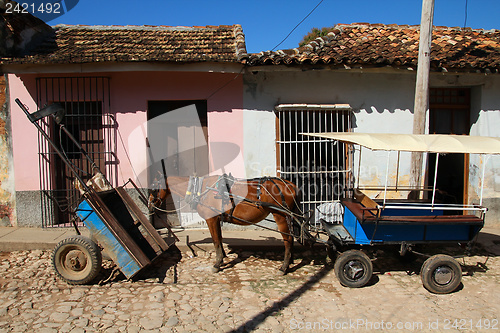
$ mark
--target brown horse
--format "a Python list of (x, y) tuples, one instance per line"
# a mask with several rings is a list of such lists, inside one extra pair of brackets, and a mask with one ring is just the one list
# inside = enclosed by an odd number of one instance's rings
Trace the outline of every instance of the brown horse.
[(292, 183), (276, 177), (269, 177), (247, 180), (235, 180), (225, 175), (223, 176), (211, 176), (203, 178), (196, 178), (198, 191), (193, 188), (193, 177), (167, 177), (166, 188), (150, 194), (150, 209), (161, 205), (170, 193), (177, 195), (191, 201), (192, 207), (196, 207), (197, 212), (207, 223), (216, 252), (216, 258), (213, 271), (218, 272), (226, 255), (222, 245), (221, 222), (227, 222), (239, 225), (250, 225), (260, 222), (271, 213), (283, 238), (285, 249), (284, 261), (278, 272), (285, 274), (292, 260), (293, 237), (290, 228), (295, 223), (291, 213), (296, 208), (298, 191), (297, 187)]

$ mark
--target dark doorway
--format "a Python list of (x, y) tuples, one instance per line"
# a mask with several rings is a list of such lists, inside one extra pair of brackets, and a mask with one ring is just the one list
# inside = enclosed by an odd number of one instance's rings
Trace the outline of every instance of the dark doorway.
[(195, 173), (201, 176), (208, 174), (208, 154), (207, 105), (206, 100), (183, 100), (179, 101), (148, 101), (148, 143), (150, 147), (149, 153), (155, 155), (148, 157), (154, 162), (148, 176), (150, 181), (158, 176), (158, 172), (163, 173), (162, 166), (159, 159), (163, 159), (167, 175), (176, 176), (189, 176)]
[[(151, 184), (156, 180), (163, 182), (165, 176), (182, 176), (187, 177), (192, 175), (205, 176), (209, 174), (208, 135), (208, 117), (206, 100), (177, 100), (175, 101), (148, 101), (148, 108), (148, 158), (151, 162), (148, 171), (148, 183)], [(169, 198), (164, 208), (170, 211), (178, 209), (183, 205), (179, 198)], [(195, 214), (186, 206), (178, 217), (180, 221), (175, 221), (170, 218), (170, 222), (175, 225), (182, 224), (180, 220), (194, 218), (186, 215)]]
[[(430, 93), (429, 134), (445, 134), (468, 135), (470, 130), (470, 88), (431, 88)], [(438, 163), (438, 171), (436, 183), (436, 188), (439, 190), (436, 195), (436, 200), (449, 204), (467, 204), (467, 196), (468, 162), (469, 161), (468, 154), (441, 154)], [(429, 154), (428, 163), (428, 180), (429, 186), (433, 186), (435, 170), (436, 154)]]
[[(104, 172), (105, 168), (105, 157), (103, 153), (105, 150), (102, 115), (102, 102), (97, 101), (93, 102), (81, 102), (61, 103), (66, 110), (66, 115), (64, 120), (65, 126), (75, 139), (85, 150), (94, 162), (98, 169)], [(71, 216), (65, 212), (64, 206), (73, 207), (77, 204), (79, 196), (75, 187), (76, 178), (70, 169), (55, 152), (50, 152), (53, 159), (52, 168), (51, 172), (53, 176), (52, 180), (53, 195), (59, 204), (59, 209), (55, 211), (55, 219), (60, 224), (69, 223)], [(85, 183), (96, 173), (93, 166), (85, 157), (75, 143), (56, 126), (52, 126), (52, 137), (55, 143), (61, 150), (65, 156), (77, 171)]]

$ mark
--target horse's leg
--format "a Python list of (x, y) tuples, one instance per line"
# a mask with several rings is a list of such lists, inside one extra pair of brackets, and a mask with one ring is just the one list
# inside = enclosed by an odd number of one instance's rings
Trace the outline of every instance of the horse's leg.
[(215, 250), (216, 254), (216, 259), (212, 271), (215, 273), (219, 271), (223, 261), (225, 254), (222, 243), (222, 238), (221, 225), (220, 221), (219, 216), (215, 216), (207, 219), (206, 220), (211, 235)]
[(284, 259), (283, 263), (280, 269), (279, 268), (279, 273), (282, 275), (286, 274), (286, 272), (289, 266), (293, 261), (293, 246), (294, 238), (290, 234), (290, 233), (286, 217), (277, 213), (273, 213), (273, 216), (277, 224), (279, 230), (282, 234), (283, 239), (285, 248)]

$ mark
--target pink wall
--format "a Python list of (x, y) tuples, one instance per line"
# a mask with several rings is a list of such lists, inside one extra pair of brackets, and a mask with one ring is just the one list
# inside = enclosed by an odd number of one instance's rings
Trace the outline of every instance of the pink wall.
[[(118, 183), (129, 178), (136, 180), (133, 169), (139, 174), (146, 169), (147, 164), (145, 140), (138, 140), (136, 145), (128, 146), (128, 138), (132, 131), (146, 122), (147, 103), (151, 100), (202, 100), (207, 99), (208, 113), (209, 142), (229, 142), (241, 152), (239, 157), (224, 168), (224, 172), (231, 172), (236, 176), (244, 176), (244, 167), (242, 158), (243, 138), (243, 118), (241, 110), (243, 106), (243, 85), (241, 76), (233, 80), (236, 74), (181, 72), (113, 72), (109, 73), (96, 73), (95, 76), (105, 76), (110, 78), (111, 112), (115, 115), (120, 135), (117, 139), (117, 155), (119, 160)], [(16, 191), (39, 190), (37, 130), (14, 102), (14, 98), (20, 98), (22, 102), (28, 106), (31, 112), (36, 110), (35, 100), (36, 96), (36, 77), (48, 77), (51, 75), (22, 74), (17, 76), (10, 73), (8, 77), (11, 106)], [(210, 158), (211, 166), (218, 165), (217, 161), (224, 157), (225, 151), (217, 148), (221, 145), (213, 145)], [(145, 187), (147, 182), (144, 171), (138, 180)], [(67, 73), (53, 76), (68, 77)], [(81, 76), (93, 76), (91, 72)], [(128, 161), (127, 152), (134, 167)], [(214, 94), (221, 86), (225, 87)]]
[(39, 190), (38, 153), (38, 136), (36, 128), (30, 122), (16, 103), (14, 99), (18, 98), (26, 105), (30, 112), (36, 111), (35, 96), (33, 92), (35, 83), (34, 80), (23, 81), (15, 75), (9, 74), (8, 76), (10, 107), (12, 130), (13, 150), (15, 185), (16, 191), (35, 190)]

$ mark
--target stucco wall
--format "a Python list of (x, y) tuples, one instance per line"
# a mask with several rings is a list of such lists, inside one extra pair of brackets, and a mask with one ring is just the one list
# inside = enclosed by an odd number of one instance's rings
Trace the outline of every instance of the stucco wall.
[(14, 180), (12, 154), (10, 117), (7, 97), (8, 91), (7, 82), (4, 75), (0, 73), (0, 226), (12, 226), (16, 225)]
[[(244, 154), (248, 176), (259, 176), (263, 174), (272, 174), (276, 172), (276, 136), (274, 108), (277, 104), (296, 103), (325, 104), (346, 103), (351, 105), (354, 115), (353, 130), (357, 132), (376, 133), (412, 133), (415, 78), (415, 71), (384, 72), (336, 71), (325, 70), (311, 71), (299, 71), (285, 70), (272, 72), (255, 70), (246, 74), (244, 78), (244, 108), (245, 130), (244, 135), (245, 149)], [(500, 99), (498, 95), (500, 80), (499, 75), (471, 74), (465, 75), (431, 74), (430, 87), (472, 87), (471, 135), (500, 136)], [(487, 215), (487, 224), (500, 225), (499, 193), (500, 183), (500, 162), (499, 157), (494, 156), (489, 159), (486, 171), (484, 194), (484, 204), (489, 205), (491, 209)], [(372, 152), (364, 148), (359, 182), (363, 185), (385, 185), (387, 152)], [(470, 156), (470, 186), (469, 190), (470, 202), (478, 203), (479, 173), (482, 168), (484, 157), (474, 155)], [(399, 174), (400, 185), (408, 185), (410, 168), (410, 153), (402, 153)], [(389, 184), (395, 185), (397, 152), (390, 155)], [(356, 175), (359, 155), (356, 154), (354, 166)]]
[[(242, 80), (241, 76), (235, 79), (235, 74), (184, 72), (100, 72), (102, 73), (69, 74), (31, 74), (9, 75), (10, 99), (20, 98), (28, 107), (31, 113), (36, 110), (36, 77), (51, 77), (104, 76), (110, 78), (110, 112), (115, 116), (118, 127), (118, 134), (116, 142), (119, 185), (130, 177), (143, 187), (147, 187), (147, 163), (146, 141), (147, 133), (137, 140), (129, 140), (131, 133), (138, 127), (146, 128), (148, 101), (169, 100), (207, 100), (208, 116), (209, 144), (220, 141), (232, 143), (242, 155), (243, 145)], [(39, 189), (37, 130), (29, 121), (16, 104), (10, 106), (12, 117), (12, 128), (14, 159), (14, 167), (16, 175), (15, 188), (20, 195), (20, 199), (34, 200)], [(20, 202), (18, 212), (19, 225), (37, 225), (39, 218), (36, 213), (28, 210), (28, 203)], [(237, 158), (225, 167), (224, 172), (231, 172), (237, 176), (244, 176), (244, 171), (242, 158)], [(222, 158), (225, 152), (215, 149), (210, 156), (210, 165), (217, 165), (216, 161)], [(216, 172), (221, 170), (211, 170)]]
[[(245, 130), (245, 159), (249, 176), (256, 176), (259, 172), (254, 166), (258, 163), (262, 164), (259, 170), (276, 170), (276, 150), (275, 143), (276, 135), (274, 107), (279, 104), (295, 103), (326, 104), (347, 103), (351, 105), (354, 113), (353, 127), (355, 131), (364, 132), (374, 132), (411, 133), (412, 125), (412, 113), (414, 76), (406, 74), (368, 74), (349, 72), (315, 71), (300, 72), (296, 71), (283, 71), (279, 72), (256, 72), (245, 75), (245, 83), (244, 100), (246, 125)], [(379, 153), (371, 154), (362, 155), (365, 163), (382, 168), (385, 175), (385, 164), (379, 164)], [(257, 135), (260, 139), (258, 146), (252, 143)], [(265, 122), (266, 126), (261, 130), (257, 130), (259, 124)], [(409, 169), (409, 164), (401, 167)], [(265, 154), (265, 158), (260, 157)]]

